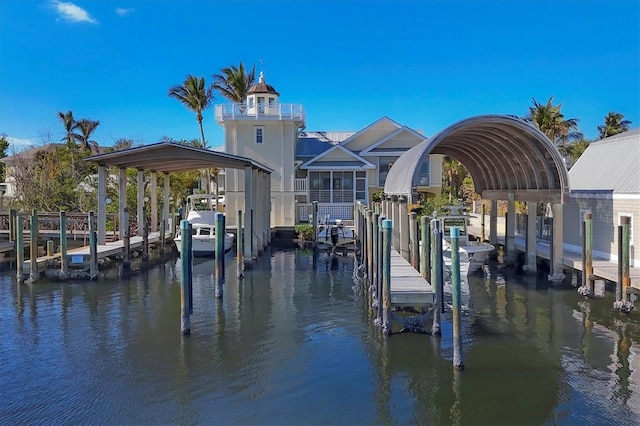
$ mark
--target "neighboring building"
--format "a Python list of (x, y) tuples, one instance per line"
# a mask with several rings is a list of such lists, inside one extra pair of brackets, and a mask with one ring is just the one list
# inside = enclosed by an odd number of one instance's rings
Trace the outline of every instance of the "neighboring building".
[[(382, 191), (388, 170), (400, 155), (427, 138), (421, 134), (384, 116), (358, 132), (337, 132), (305, 131), (305, 114), (302, 105), (279, 104), (279, 92), (265, 82), (262, 72), (258, 84), (251, 87), (244, 104), (216, 105), (215, 118), (225, 131), (225, 153), (251, 158), (273, 170), (271, 177), (271, 227), (293, 227), (296, 223), (308, 221), (313, 201), (318, 201), (320, 218), (328, 213), (332, 219), (352, 219), (354, 201), (371, 202), (374, 194)], [(439, 196), (441, 192), (442, 155), (431, 155), (422, 168), (417, 191), (428, 196)], [(244, 171), (225, 170), (225, 191), (227, 211), (243, 210)]]
[(595, 257), (618, 262), (618, 226), (622, 216), (631, 216), (631, 237), (630, 262), (632, 266), (640, 267), (640, 254), (636, 248), (640, 241), (640, 145), (640, 129), (635, 129), (591, 143), (569, 171), (570, 199), (564, 208), (563, 229), (564, 244), (566, 249), (580, 253), (582, 245), (582, 225), (584, 213), (591, 212), (593, 219), (593, 253)]

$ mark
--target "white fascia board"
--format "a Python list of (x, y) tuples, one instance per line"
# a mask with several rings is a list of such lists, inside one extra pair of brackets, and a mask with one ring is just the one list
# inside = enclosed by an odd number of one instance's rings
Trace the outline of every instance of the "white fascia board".
[(340, 145), (346, 145), (351, 141), (357, 138), (368, 131), (373, 127), (381, 122), (386, 121), (398, 128), (399, 130), (402, 126), (393, 120), (386, 116), (384, 116), (362, 129), (340, 143)]
[[(365, 155), (378, 156), (382, 154), (370, 153), (370, 151), (374, 149), (397, 136), (401, 134), (405, 131), (418, 139), (418, 144), (428, 139), (406, 126), (403, 126), (372, 145), (367, 148), (359, 153), (360, 156)], [(402, 151), (397, 151), (403, 153), (413, 147), (409, 147)], [(393, 155), (390, 153), (386, 153), (382, 155)]]
[(637, 199), (640, 200), (640, 193), (613, 193), (612, 191), (590, 190), (571, 190), (569, 196), (570, 198), (577, 199), (581, 198), (592, 199), (606, 199), (629, 200), (633, 200)]
[(356, 160), (361, 162), (368, 168), (373, 168), (377, 167), (370, 162), (363, 158), (359, 156), (355, 153), (345, 148), (340, 145), (334, 145), (334, 146), (319, 154), (315, 157), (300, 166), (301, 169), (310, 169), (313, 167), (312, 164), (317, 161), (331, 152), (335, 150), (341, 150), (346, 153), (352, 157)]

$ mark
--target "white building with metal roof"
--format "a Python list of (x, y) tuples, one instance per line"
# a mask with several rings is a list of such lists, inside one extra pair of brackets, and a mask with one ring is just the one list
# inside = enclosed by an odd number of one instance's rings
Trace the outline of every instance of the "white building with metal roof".
[(637, 249), (640, 242), (640, 227), (637, 223), (640, 219), (640, 129), (635, 129), (591, 143), (586, 150), (569, 171), (570, 193), (570, 201), (564, 207), (564, 233), (565, 248), (580, 253), (582, 242), (582, 223), (584, 219), (584, 213), (593, 213), (593, 256), (617, 262), (618, 228), (622, 215), (631, 217), (630, 266), (640, 267), (640, 253)]

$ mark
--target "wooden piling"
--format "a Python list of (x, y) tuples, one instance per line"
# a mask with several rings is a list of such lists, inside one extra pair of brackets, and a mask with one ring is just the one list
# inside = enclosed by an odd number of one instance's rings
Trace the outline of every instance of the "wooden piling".
[(61, 273), (65, 278), (68, 273), (68, 269), (69, 261), (67, 255), (67, 227), (66, 212), (61, 211), (59, 215), (60, 225), (60, 240), (61, 262)]
[(416, 270), (420, 270), (419, 261), (419, 249), (418, 232), (417, 215), (414, 211), (409, 214), (409, 222), (410, 252), (411, 264)]
[(124, 272), (128, 272), (130, 270), (131, 260), (130, 236), (129, 215), (128, 207), (124, 207), (122, 228), (124, 236), (123, 239), (123, 246), (124, 250), (122, 267)]
[(485, 216), (486, 212), (485, 211), (485, 207), (484, 202), (481, 201), (481, 237), (481, 241), (485, 241)]
[(430, 237), (431, 233), (429, 227), (429, 223), (427, 215), (423, 215), (420, 220), (421, 226), (421, 239), (420, 262), (420, 271), (423, 278), (429, 282), (431, 281), (430, 274), (431, 263), (430, 260), (431, 250)]
[(314, 250), (317, 249), (318, 229), (318, 222), (319, 224), (318, 215), (318, 203), (317, 201), (313, 201), (312, 206), (312, 216), (311, 221), (312, 219), (313, 235), (313, 242), (312, 246)]
[(236, 244), (237, 268), (237, 277), (240, 278), (245, 277), (243, 272), (244, 268), (243, 253), (244, 244), (243, 239), (243, 214), (242, 210), (238, 210), (238, 217), (237, 221), (238, 225), (237, 227)]
[(382, 324), (383, 333), (388, 335), (392, 332), (390, 319), (391, 309), (391, 294), (390, 290), (391, 282), (391, 250), (392, 228), (392, 220), (385, 219), (382, 224), (383, 234), (383, 261), (382, 265), (383, 271), (382, 290), (382, 303), (383, 307)]
[(221, 213), (216, 213), (215, 224), (215, 234), (216, 238), (214, 263), (215, 267), (215, 297), (219, 299), (223, 297), (224, 269), (224, 237), (225, 233), (224, 224), (224, 215)]
[(30, 220), (30, 281), (33, 282), (37, 281), (39, 278), (39, 274), (37, 261), (38, 255), (38, 222), (37, 211), (36, 209), (32, 209)]
[(451, 273), (452, 295), (453, 342), (453, 366), (455, 369), (464, 370), (463, 360), (461, 326), (461, 292), (460, 269), (459, 246), (460, 228), (456, 226), (452, 226), (450, 231), (451, 239)]
[(18, 283), (23, 283), (25, 279), (24, 274), (24, 245), (23, 222), (23, 218), (21, 214), (17, 213), (15, 216), (15, 236), (16, 258), (16, 277)]
[(9, 212), (9, 241), (13, 242), (16, 241), (16, 221), (17, 213), (15, 209), (10, 209)]
[(379, 248), (379, 242), (378, 238), (379, 228), (378, 224), (380, 215), (377, 212), (372, 215), (372, 224), (371, 243), (372, 247), (371, 254), (371, 285), (373, 298), (378, 305), (380, 302), (377, 291), (377, 282), (379, 278), (378, 268), (379, 262), (379, 258), (378, 254)]
[(583, 287), (588, 289), (588, 295), (593, 296), (594, 294), (594, 287), (595, 283), (593, 279), (591, 278), (593, 273), (593, 230), (592, 213), (588, 212), (584, 213), (583, 232)]
[(148, 219), (147, 221), (146, 213), (146, 209), (142, 209), (145, 213), (142, 215), (142, 219), (143, 233), (142, 232), (143, 240), (143, 247), (142, 260), (146, 262), (149, 258), (149, 233), (150, 229)]
[(52, 240), (48, 240), (46, 243), (46, 255), (49, 257), (53, 256), (54, 252), (54, 241)]
[(160, 251), (162, 255), (164, 254), (165, 246), (166, 223), (166, 219), (162, 219), (160, 223)]
[(97, 237), (95, 223), (95, 215), (93, 211), (90, 211), (88, 216), (89, 240), (90, 262), (90, 279), (93, 280), (97, 278), (98, 274), (98, 266), (97, 243)]
[(619, 257), (618, 262), (620, 266), (619, 271), (619, 280), (621, 287), (621, 295), (623, 301), (629, 301), (628, 289), (631, 285), (630, 278), (630, 216), (622, 216), (620, 219), (620, 237), (618, 242), (619, 250)]
[(373, 224), (372, 223), (373, 217), (373, 213), (371, 209), (367, 209), (366, 212), (365, 223), (366, 229), (365, 231), (367, 243), (365, 249), (366, 247), (366, 260), (365, 264), (366, 268), (366, 278), (370, 284), (372, 282), (372, 267), (373, 263), (371, 257), (372, 259), (372, 250), (373, 246), (371, 241), (372, 241)]
[(432, 327), (432, 335), (441, 335), (441, 324), (442, 302), (443, 298), (441, 282), (443, 275), (441, 257), (442, 259), (442, 241), (440, 225), (440, 221), (434, 218), (431, 222), (432, 241), (431, 239), (431, 283), (435, 296), (434, 302), (435, 306)]
[(186, 220), (182, 220), (180, 224), (181, 234), (181, 320), (181, 333), (184, 335), (190, 335), (191, 295), (191, 291), (190, 278), (192, 265), (191, 258), (191, 242), (192, 236), (190, 230), (190, 225)]
[(377, 252), (376, 254), (377, 258), (377, 272), (376, 289), (375, 289), (377, 301), (378, 301), (376, 317), (376, 323), (381, 325), (382, 319), (383, 302), (382, 291), (383, 276), (384, 252), (384, 238), (383, 223), (386, 219), (385, 215), (380, 215), (378, 219)]

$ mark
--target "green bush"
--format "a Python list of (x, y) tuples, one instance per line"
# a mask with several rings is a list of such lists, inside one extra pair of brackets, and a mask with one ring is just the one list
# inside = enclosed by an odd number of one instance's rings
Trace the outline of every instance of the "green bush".
[(302, 240), (308, 241), (312, 240), (313, 234), (313, 226), (310, 224), (299, 224), (295, 225), (294, 230), (299, 239), (304, 239)]

